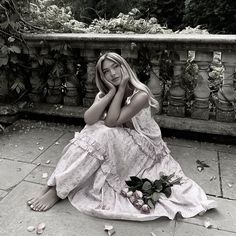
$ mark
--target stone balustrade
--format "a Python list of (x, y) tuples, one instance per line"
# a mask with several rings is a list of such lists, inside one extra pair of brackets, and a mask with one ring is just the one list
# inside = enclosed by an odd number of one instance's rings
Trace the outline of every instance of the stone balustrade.
[[(94, 79), (95, 77), (95, 65), (101, 53), (108, 51), (115, 51), (121, 54), (132, 66), (134, 70), (138, 70), (141, 62), (140, 53), (144, 48), (149, 56), (150, 79), (146, 81), (156, 98), (160, 104), (160, 111), (155, 117), (162, 127), (197, 131), (201, 132), (221, 134), (226, 134), (236, 136), (235, 107), (235, 91), (236, 85), (234, 77), (236, 65), (236, 35), (220, 35), (168, 34), (164, 35), (158, 34), (154, 35), (150, 34), (128, 34), (64, 34), (55, 33), (51, 34), (25, 34), (24, 36), (29, 48), (33, 50), (45, 47), (53, 47), (60, 44), (66, 44), (70, 45), (72, 53), (71, 57), (75, 64), (85, 63), (85, 73), (76, 79), (80, 80), (84, 80), (84, 92), (75, 93), (75, 98), (67, 98), (65, 104), (63, 99), (56, 99), (57, 91), (57, 86), (61, 84), (60, 80), (53, 81), (57, 83), (52, 85), (52, 75), (47, 81), (49, 86), (51, 85), (51, 92), (50, 96), (45, 102), (53, 104), (58, 103), (68, 105), (78, 106), (85, 108), (91, 105), (97, 91)], [(193, 81), (195, 84), (192, 91), (192, 98), (188, 105), (186, 103), (186, 89), (183, 84), (184, 69), (189, 58), (189, 52), (192, 52), (194, 62), (198, 69)], [(209, 66), (217, 62), (222, 64), (224, 69), (218, 90), (212, 95), (209, 85)], [(168, 79), (170, 84), (160, 79), (161, 61), (160, 56), (162, 51), (167, 51), (172, 53), (172, 68), (173, 72)], [(34, 62), (32, 59), (32, 90), (29, 97), (35, 102), (42, 102), (40, 95), (32, 96), (35, 92), (35, 79), (40, 81), (40, 77), (37, 73), (38, 67), (34, 67)], [(70, 81), (69, 85), (73, 85), (79, 89), (79, 85)], [(205, 128), (214, 123), (210, 131)], [(52, 90), (54, 85), (55, 91)], [(76, 72), (72, 70), (72, 74)], [(178, 120), (179, 126), (176, 123)]]

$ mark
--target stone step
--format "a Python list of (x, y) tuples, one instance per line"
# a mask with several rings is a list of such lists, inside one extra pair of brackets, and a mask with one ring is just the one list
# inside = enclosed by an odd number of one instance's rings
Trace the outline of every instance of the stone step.
[[(213, 120), (202, 120), (194, 119), (186, 117), (182, 118), (183, 117), (178, 117), (168, 116), (164, 114), (160, 115), (155, 115), (154, 117), (157, 122), (161, 128), (174, 129), (174, 130), (187, 131), (211, 134), (232, 136), (236, 136), (236, 122), (232, 123), (220, 122)], [(25, 106), (21, 111), (22, 113), (30, 115), (42, 115), (59, 117), (64, 118), (83, 118), (84, 113), (87, 108), (82, 107), (66, 106), (58, 104), (56, 105), (39, 103), (39, 104), (34, 103), (30, 106)]]

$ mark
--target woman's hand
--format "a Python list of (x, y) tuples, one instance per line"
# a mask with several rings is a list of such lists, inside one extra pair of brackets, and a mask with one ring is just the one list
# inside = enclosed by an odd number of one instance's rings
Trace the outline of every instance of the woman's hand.
[(107, 80), (105, 78), (103, 81), (108, 89), (110, 93), (111, 91), (113, 94), (113, 96), (116, 92), (116, 89), (114, 85)]
[(127, 70), (123, 65), (121, 65), (121, 69), (122, 79), (120, 84), (119, 87), (124, 88), (125, 88), (130, 78)]

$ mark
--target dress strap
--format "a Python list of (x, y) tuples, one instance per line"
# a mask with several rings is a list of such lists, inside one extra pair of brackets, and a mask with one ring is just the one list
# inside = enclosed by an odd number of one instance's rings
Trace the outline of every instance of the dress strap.
[(127, 97), (126, 102), (127, 105), (130, 104), (131, 100), (135, 94), (136, 94), (141, 90), (135, 89), (134, 90), (131, 96)]

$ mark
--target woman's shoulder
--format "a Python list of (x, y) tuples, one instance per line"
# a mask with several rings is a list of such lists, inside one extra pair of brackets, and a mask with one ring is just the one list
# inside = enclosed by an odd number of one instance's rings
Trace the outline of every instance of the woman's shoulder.
[(144, 91), (136, 89), (133, 94), (132, 98), (137, 101), (137, 102), (145, 105), (145, 107), (148, 107), (149, 105), (149, 95)]

